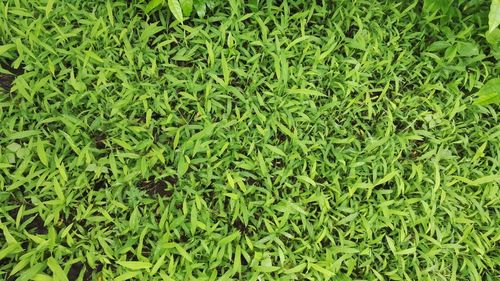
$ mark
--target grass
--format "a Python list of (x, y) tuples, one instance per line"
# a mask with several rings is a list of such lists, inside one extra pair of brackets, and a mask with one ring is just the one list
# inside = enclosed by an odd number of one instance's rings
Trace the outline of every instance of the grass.
[(208, 8), (204, 17), (192, 16), (180, 23), (164, 8), (145, 14), (146, 3), (131, 1), (83, 1), (7, 0), (0, 2), (0, 159), (0, 278), (7, 280), (493, 280), (500, 279), (500, 127), (498, 105), (473, 105), (478, 90), (499, 76), (500, 43), (488, 41), (488, 1), (455, 1), (447, 11), (433, 10), (419, 1), (253, 1), (250, 8), (239, 1)]

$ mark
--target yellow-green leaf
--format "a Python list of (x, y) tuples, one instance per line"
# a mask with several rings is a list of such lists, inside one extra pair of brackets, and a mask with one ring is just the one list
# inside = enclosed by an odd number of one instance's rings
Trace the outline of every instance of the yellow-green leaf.
[(287, 93), (292, 94), (301, 94), (309, 96), (319, 96), (323, 97), (326, 96), (326, 95), (318, 91), (309, 89), (291, 89), (287, 91), (289, 92)]
[(184, 16), (189, 17), (192, 11), (193, 7), (193, 0), (180, 0), (180, 3), (182, 10)]
[(148, 269), (152, 267), (152, 265), (150, 262), (134, 261), (117, 261), (117, 265), (118, 264), (126, 268), (134, 270)]
[(52, 257), (51, 257), (47, 260), (47, 264), (53, 274), (54, 280), (67, 281), (68, 281), (67, 275), (66, 274), (62, 268), (60, 266), (56, 260)]
[(39, 141), (38, 141), (36, 145), (37, 154), (39, 158), (43, 165), (48, 166), (48, 158), (44, 148), (43, 142)]
[(491, 32), (495, 29), (500, 25), (500, 0), (492, 0), (490, 8), (489, 17), (489, 32)]
[(168, 0), (168, 6), (171, 12), (177, 21), (178, 20), (179, 22), (183, 22), (183, 12), (180, 4), (178, 0)]
[(150, 12), (157, 7), (161, 5), (166, 1), (163, 0), (151, 0), (147, 5), (144, 11), (146, 12), (144, 13), (148, 13)]

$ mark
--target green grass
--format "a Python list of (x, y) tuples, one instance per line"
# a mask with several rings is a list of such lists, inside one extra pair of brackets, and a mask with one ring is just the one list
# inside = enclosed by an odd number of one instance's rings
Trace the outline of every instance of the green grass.
[(0, 275), (3, 280), (474, 280), (498, 280), (500, 276), (500, 121), (498, 104), (473, 105), (484, 84), (494, 91), (499, 77), (500, 42), (487, 36), (489, 1), (455, 1), (447, 10), (429, 8), (429, 1), (251, 1), (249, 7), (236, 0), (206, 10), (206, 15), (186, 17), (181, 24), (163, 7), (145, 15), (146, 3), (131, 1), (97, 1), (3, 0), (0, 6)]

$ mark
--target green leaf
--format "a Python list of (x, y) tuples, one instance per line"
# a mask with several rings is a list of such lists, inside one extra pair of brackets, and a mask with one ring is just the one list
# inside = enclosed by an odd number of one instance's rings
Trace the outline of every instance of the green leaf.
[(123, 281), (131, 279), (139, 275), (142, 272), (132, 271), (131, 272), (127, 272), (118, 276), (114, 279), (112, 280), (117, 281)]
[(147, 5), (145, 9), (145, 13), (149, 13), (150, 12), (157, 7), (164, 4), (165, 2), (165, 0), (151, 0)]
[(67, 275), (66, 274), (62, 268), (60, 266), (56, 260), (52, 257), (51, 257), (47, 260), (47, 264), (53, 273), (54, 280), (67, 281), (68, 281)]
[(302, 94), (308, 96), (316, 96), (325, 97), (326, 95), (318, 91), (309, 89), (289, 89), (288, 92), (290, 94)]
[(254, 269), (258, 272), (261, 272), (268, 273), (277, 271), (282, 268), (281, 267), (275, 266), (256, 266)]
[(327, 280), (328, 279), (331, 278), (334, 274), (334, 273), (327, 269), (319, 265), (312, 263), (310, 265), (312, 269), (313, 269), (323, 274)]
[(45, 8), (45, 16), (48, 17), (48, 16), (52, 10), (54, 2), (56, 1), (54, 0), (48, 0)]
[(150, 274), (152, 275), (156, 274), (156, 273), (160, 268), (162, 266), (165, 264), (165, 260), (166, 254), (163, 254), (156, 262), (151, 270)]
[(15, 275), (18, 272), (25, 268), (30, 262), (31, 261), (27, 258), (20, 260), (14, 267), (10, 273), (11, 276)]
[(19, 278), (16, 279), (16, 281), (25, 281), (32, 280), (34, 276), (44, 269), (45, 265), (41, 263), (38, 263), (34, 265), (29, 267), (28, 269), (24, 271), (20, 274)]
[(376, 186), (383, 184), (389, 181), (397, 175), (398, 175), (398, 171), (393, 171), (391, 172), (386, 175), (381, 179), (376, 182), (375, 185)]
[(490, 32), (487, 32), (485, 36), (488, 43), (493, 44), (491, 45), (495, 45), (499, 43), (500, 43), (500, 29), (497, 28)]
[(63, 201), (65, 200), (64, 192), (63, 191), (57, 179), (54, 178), (53, 181), (53, 185), (54, 191), (59, 199)]
[(20, 246), (17, 244), (5, 244), (5, 247), (0, 250), (0, 259), (4, 259), (8, 255), (16, 253), (20, 251)]
[(491, 182), (495, 182), (500, 183), (500, 176), (498, 175), (489, 175), (477, 179), (475, 180), (471, 180), (467, 178), (459, 176), (454, 176), (452, 177), (457, 179), (472, 186), (478, 186), (482, 184), (490, 183)]
[(180, 4), (178, 0), (168, 0), (168, 6), (171, 12), (177, 21), (182, 22), (183, 22), (183, 11)]
[(396, 255), (407, 255), (412, 254), (416, 252), (416, 248), (415, 247), (411, 247), (413, 248), (410, 248), (396, 252)]
[(152, 267), (152, 265), (150, 262), (134, 261), (117, 261), (117, 264), (129, 269), (134, 270), (148, 269)]
[(500, 0), (492, 0), (490, 8), (489, 17), (488, 15), (489, 22), (488, 20), (489, 26), (489, 31), (490, 33), (497, 28), (500, 24)]
[(274, 153), (281, 156), (286, 157), (286, 154), (279, 148), (275, 146), (267, 144), (265, 144), (265, 147)]
[(487, 105), (496, 103), (500, 103), (500, 94), (497, 92), (489, 92), (491, 93), (487, 93), (483, 94), (477, 98), (474, 102), (474, 104), (481, 105)]
[(109, 0), (106, 2), (106, 6), (108, 17), (108, 19), (113, 27), (114, 24), (114, 19), (113, 8), (110, 0)]
[(140, 35), (140, 41), (144, 43), (142, 44), (146, 44), (151, 37), (157, 33), (165, 29), (165, 27), (161, 26), (157, 26), (158, 24), (156, 21), (155, 23), (148, 25), (145, 26)]
[(442, 50), (447, 48), (451, 46), (451, 45), (452, 44), (447, 41), (437, 41), (431, 44), (427, 47), (427, 51), (432, 52), (434, 52)]
[(494, 103), (500, 103), (500, 78), (495, 78), (490, 80), (484, 84), (482, 88), (477, 93), (478, 97), (474, 102), (474, 104), (481, 105), (486, 105)]
[(261, 173), (265, 176), (268, 176), (269, 174), (269, 172), (267, 166), (263, 157), (262, 153), (259, 151), (257, 155), (257, 158)]
[(479, 50), (476, 44), (468, 42), (460, 42), (457, 47), (457, 51), (460, 56), (467, 57), (475, 56), (479, 54)]
[(424, 10), (431, 13), (438, 12), (440, 12), (446, 14), (448, 11), (453, 1), (454, 0), (424, 0)]
[(386, 238), (387, 244), (388, 245), (390, 250), (391, 250), (395, 255), (397, 251), (396, 250), (394, 240), (388, 236), (384, 237)]
[(181, 177), (186, 173), (189, 167), (189, 163), (186, 160), (186, 156), (182, 155), (180, 155), (177, 169), (178, 173), (178, 176)]
[(190, 262), (192, 262), (192, 259), (188, 252), (180, 245), (176, 243), (175, 246), (176, 249), (183, 258)]
[(181, 7), (183, 12), (183, 14), (185, 17), (189, 17), (192, 12), (193, 8), (193, 0), (179, 0), (180, 2)]
[(117, 144), (126, 150), (133, 150), (133, 147), (126, 142), (120, 139), (114, 138), (112, 138), (113, 142)]
[(206, 13), (206, 4), (204, 0), (194, 0), (194, 7), (198, 16), (200, 17), (204, 17)]
[(236, 249), (234, 256), (233, 269), (232, 267), (233, 272), (241, 272), (241, 246), (237, 244)]
[(290, 274), (302, 272), (306, 267), (308, 265), (305, 263), (301, 263), (303, 264), (300, 264), (290, 269), (285, 270), (284, 273), (286, 274)]
[(7, 44), (5, 45), (0, 45), (0, 57), (6, 52), (10, 50), (11, 49), (17, 48), (15, 44)]
[(306, 175), (298, 175), (300, 176), (295, 177), (299, 180), (305, 183), (309, 184), (313, 186), (316, 186), (316, 182), (312, 179)]
[(358, 249), (345, 246), (338, 246), (334, 248), (334, 251), (338, 253), (343, 253), (352, 254), (359, 253), (359, 251)]
[(23, 131), (14, 133), (9, 136), (9, 139), (13, 140), (20, 139), (28, 138), (39, 134), (42, 132), (34, 130), (33, 130), (29, 130), (27, 131)]
[(223, 75), (224, 80), (224, 84), (226, 87), (229, 83), (230, 75), (230, 71), (228, 66), (227, 61), (225, 57), (224, 52), (222, 52), (221, 55), (221, 60)]
[(223, 246), (230, 243), (232, 241), (240, 237), (241, 235), (239, 231), (235, 231), (230, 235), (223, 238), (219, 241), (219, 245)]

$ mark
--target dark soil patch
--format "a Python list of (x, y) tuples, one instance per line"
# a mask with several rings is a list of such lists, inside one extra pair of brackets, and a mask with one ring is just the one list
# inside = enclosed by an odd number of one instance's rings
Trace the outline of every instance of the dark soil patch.
[(276, 135), (276, 136), (279, 141), (279, 143), (282, 143), (286, 141), (287, 140), (287, 136), (281, 132), (278, 132)]
[(239, 230), (241, 234), (246, 234), (247, 232), (247, 227), (238, 217), (233, 224), (233, 228), (234, 227)]
[(103, 267), (101, 264), (97, 265), (95, 269), (92, 269), (90, 265), (86, 263), (78, 262), (73, 264), (72, 264), (68, 272), (67, 276), (68, 280), (72, 281), (77, 280), (83, 270), (83, 281), (88, 281), (95, 280), (96, 275), (95, 275), (93, 279), (93, 273), (95, 272), (96, 274), (102, 271), (102, 267)]
[(272, 166), (275, 168), (283, 168), (284, 166), (284, 161), (281, 159), (276, 159), (272, 160)]
[(12, 87), (12, 84), (16, 76), (7, 74), (0, 73), (0, 87), (8, 93), (9, 93)]
[(107, 138), (105, 134), (102, 132), (96, 132), (92, 137), (94, 141), (95, 147), (99, 149), (103, 149), (107, 148), (107, 144), (105, 142)]
[(173, 185), (177, 184), (177, 178), (174, 176), (170, 176), (162, 180), (156, 180), (153, 178), (151, 178), (147, 180), (141, 181), (139, 184), (139, 188), (143, 190), (148, 194), (153, 197), (157, 196), (155, 195), (159, 195), (162, 197), (171, 197), (173, 194), (173, 190), (169, 190), (168, 188), (168, 184)]
[(259, 185), (259, 183), (256, 179), (249, 177), (245, 179), (245, 184), (251, 186), (251, 185), (255, 186)]
[(26, 227), (27, 230), (29, 231), (33, 231), (37, 234), (40, 235), (44, 235), (48, 233), (48, 229), (47, 228), (44, 224), (45, 224), (43, 220), (41, 219), (39, 215), (34, 215), (32, 220)]
[[(29, 232), (41, 235), (43, 234), (47, 234), (48, 230), (46, 226), (44, 225), (45, 223), (40, 217), (38, 214), (31, 214), (27, 215), (27, 214), (20, 219), (21, 224), (23, 224), (28, 221), (29, 221), (26, 226), (25, 229)], [(14, 219), (16, 219), (20, 208), (16, 207), (8, 212), (10, 216)]]
[(94, 187), (93, 189), (97, 191), (98, 190), (104, 189), (108, 187), (109, 187), (109, 182), (104, 178), (102, 177), (98, 179), (94, 182), (93, 188)]
[(350, 38), (353, 38), (356, 33), (358, 32), (359, 28), (357, 26), (353, 25), (351, 25), (346, 33), (346, 36)]
[(1, 68), (5, 69), (6, 70), (12, 74), (2, 73), (0, 73), (0, 88), (1, 88), (8, 93), (9, 93), (12, 87), (12, 85), (16, 77), (23, 74), (25, 69), (21, 68), (18, 69), (10, 67), (11, 63), (0, 63)]
[[(68, 280), (77, 280), (81, 271), (84, 269), (84, 265), (80, 262), (78, 262), (73, 264), (72, 264), (68, 272), (68, 274), (67, 276)], [(85, 278), (84, 280), (86, 280)]]

